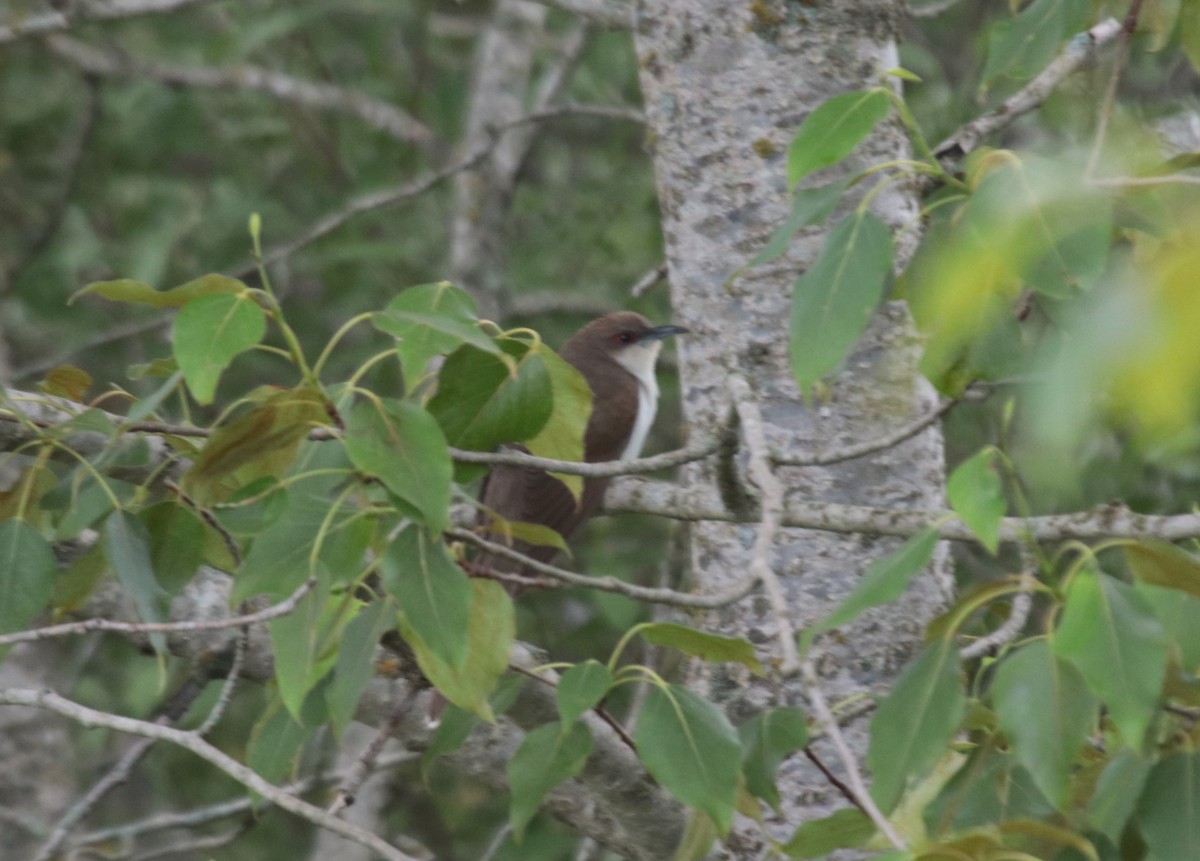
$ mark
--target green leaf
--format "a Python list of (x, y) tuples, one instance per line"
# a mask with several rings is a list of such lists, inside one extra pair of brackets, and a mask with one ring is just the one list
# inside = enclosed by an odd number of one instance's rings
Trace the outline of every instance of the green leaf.
[(1153, 763), (1142, 758), (1133, 750), (1123, 748), (1115, 753), (1104, 767), (1087, 807), (1088, 819), (1091, 826), (1106, 836), (1115, 844), (1119, 844), (1121, 836), (1141, 794)]
[(159, 585), (170, 595), (178, 595), (195, 574), (203, 561), (204, 553), (205, 527), (198, 517), (188, 509), (174, 502), (165, 501), (144, 509), (137, 514), (149, 535), (151, 568)]
[(330, 502), (324, 498), (302, 493), (296, 493), (284, 498), (284, 512), (256, 537), (235, 577), (231, 600), (232, 605), (258, 594), (266, 594), (275, 600), (281, 600), (300, 586), (310, 575), (310, 557), (316, 537), (328, 513)]
[(1165, 629), (1172, 648), (1178, 651), (1179, 659), (1184, 670), (1194, 675), (1200, 668), (1200, 626), (1195, 623), (1200, 617), (1200, 599), (1173, 589), (1157, 587), (1139, 581), (1135, 587), (1137, 592), (1144, 597)]
[(183, 478), (186, 488), (201, 505), (226, 499), (239, 488), (263, 477), (282, 478), (295, 460), (301, 445), (314, 426), (328, 424), (329, 419), (322, 393), (308, 385), (282, 390), (263, 386), (251, 395), (252, 407), (234, 419), (215, 428)]
[(354, 406), (348, 418), (345, 443), (348, 455), (358, 469), (379, 477), (388, 490), (418, 510), (431, 530), (439, 534), (448, 527), (453, 467), (446, 440), (436, 420), (418, 404), (396, 401), (363, 401)]
[(974, 533), (987, 550), (994, 555), (998, 548), (1000, 522), (1006, 510), (1006, 505), (999, 477), (993, 465), (997, 454), (997, 450), (989, 446), (958, 466), (947, 480), (947, 496), (951, 507)]
[[(526, 446), (533, 455), (554, 459), (583, 462), (585, 454), (584, 436), (592, 410), (592, 392), (587, 382), (578, 370), (548, 349), (542, 348), (539, 352), (548, 372), (552, 390), (553, 406), (551, 414), (541, 430), (526, 442)], [(578, 501), (582, 493), (583, 476), (551, 473), (565, 484)]]
[(53, 594), (57, 565), (51, 548), (36, 530), (23, 520), (10, 519), (0, 522), (0, 633), (7, 633), (24, 629), (30, 620), (45, 609)]
[(265, 628), (271, 633), (271, 647), (275, 654), (275, 680), (280, 690), (280, 697), (293, 717), (300, 720), (300, 711), (310, 691), (332, 667), (331, 655), (322, 662), (322, 646), (329, 636), (335, 608), (330, 605), (328, 585), (318, 583), (317, 588), (307, 592), (292, 612), (269, 621)]
[(1050, 61), (1066, 37), (1085, 26), (1090, 7), (1088, 0), (1036, 0), (1015, 16), (993, 26), (982, 80), (985, 85), (998, 75), (1006, 75), (1016, 80), (1027, 80), (1039, 73)]
[[(117, 510), (108, 517), (104, 524), (105, 550), (111, 566), (123, 588), (133, 600), (140, 618), (146, 622), (162, 622), (166, 620), (168, 597), (156, 579), (151, 558), (149, 534), (140, 520), (129, 511)], [(156, 651), (163, 653), (166, 648), (165, 636), (160, 633), (151, 633), (149, 638)]]
[(530, 731), (508, 763), (507, 772), (511, 792), (510, 819), (515, 840), (519, 842), (523, 838), (525, 827), (536, 812), (541, 801), (548, 792), (561, 782), (580, 773), (592, 751), (593, 737), (585, 724), (575, 723), (568, 728), (554, 722)]
[(828, 617), (804, 631), (800, 642), (802, 651), (807, 651), (816, 636), (824, 632), (849, 623), (867, 609), (895, 600), (903, 594), (914, 575), (928, 564), (939, 540), (936, 529), (929, 527), (907, 539), (896, 551), (872, 562), (856, 588)]
[(489, 353), (500, 353), (494, 340), (479, 329), (475, 301), (463, 290), (444, 281), (408, 288), (397, 295), (384, 310), (372, 315), (372, 323), (378, 329), (395, 337), (406, 387), (410, 391), (425, 372), (431, 358), (453, 351), (465, 343)]
[(1137, 818), (1141, 835), (1155, 858), (1167, 861), (1200, 858), (1200, 754), (1180, 752), (1155, 765), (1149, 774), (1137, 807)]
[(803, 749), (808, 743), (808, 734), (804, 711), (793, 706), (765, 710), (738, 727), (742, 750), (742, 769), (749, 792), (766, 801), (778, 811), (781, 801), (775, 782), (775, 774), (780, 763), (795, 751)]
[(1193, 2), (1188, 2), (1181, 5), (1179, 16), (1180, 44), (1194, 70), (1200, 70), (1200, 5)]
[(83, 295), (94, 294), (109, 300), (145, 304), (158, 308), (181, 307), (200, 297), (219, 294), (241, 294), (249, 290), (245, 284), (238, 280), (217, 274), (209, 274), (166, 291), (159, 291), (144, 283), (131, 279), (121, 279), (91, 283), (71, 296), (68, 305)]
[(325, 691), (326, 700), (335, 729), (339, 732), (352, 720), (361, 695), (375, 674), (375, 656), (381, 635), (395, 624), (395, 605), (390, 599), (372, 601), (364, 606), (346, 628), (338, 649), (332, 682)]
[(885, 286), (892, 273), (892, 241), (890, 231), (877, 216), (861, 210), (845, 217), (830, 232), (816, 261), (797, 281), (793, 290), (789, 336), (793, 374), (806, 396), (822, 375), (836, 368), (870, 321), (883, 295)]
[(658, 623), (644, 623), (637, 627), (637, 632), (651, 645), (668, 646), (711, 663), (732, 662), (744, 665), (757, 675), (763, 675), (763, 668), (750, 643), (743, 639), (718, 635), (698, 630), (679, 624), (662, 622)]
[(788, 187), (793, 187), (811, 172), (831, 165), (845, 158), (872, 130), (888, 114), (889, 98), (884, 90), (877, 88), (869, 90), (849, 92), (826, 101), (809, 114), (798, 129), (788, 149)]
[(1200, 598), (1200, 561), (1185, 551), (1167, 542), (1146, 537), (1136, 543), (1124, 545), (1123, 549), (1126, 561), (1135, 577), (1151, 585), (1183, 591)]
[(499, 356), (483, 352), (471, 346), (461, 347), (448, 357), (439, 374), (437, 394), (426, 405), (441, 426), (450, 445), (475, 450), (490, 450), (500, 443), (526, 441), (539, 433), (552, 413), (552, 384), (546, 363), (539, 351), (531, 349), (528, 343), (517, 339), (506, 339), (499, 342), (508, 359), (517, 359), (515, 371)]
[(237, 355), (259, 343), (265, 333), (265, 317), (262, 310), (248, 293), (234, 294), (223, 293), (201, 297), (185, 305), (175, 319), (172, 332), (173, 352), (193, 397), (201, 404), (211, 403), (221, 373)]
[(416, 633), (438, 659), (456, 669), (462, 669), (467, 653), (467, 630), (473, 595), (469, 578), (451, 558), (443, 541), (430, 536), (421, 526), (411, 525), (400, 532), (384, 552), (381, 568), (383, 584), (387, 591), (396, 598), (405, 617)]
[(488, 698), (507, 666), (515, 635), (515, 616), (511, 598), (499, 583), (475, 578), (471, 583), (473, 595), (467, 629), (468, 640), (466, 657), (460, 668), (455, 668), (439, 658), (421, 637), (404, 614), (400, 615), (400, 631), (405, 640), (412, 646), (422, 672), (450, 702), (489, 721), (495, 719)]
[(843, 808), (827, 817), (802, 824), (782, 849), (790, 858), (816, 858), (823, 857), (839, 849), (859, 848), (865, 844), (875, 832), (875, 827), (869, 818), (857, 808)]
[(1074, 667), (1054, 654), (1045, 640), (1038, 640), (1021, 648), (1001, 661), (992, 686), (992, 696), (1000, 725), (1009, 740), (1011, 750), (1031, 774), (1045, 796), (1061, 810), (1068, 803), (1073, 768), (1079, 753), (1096, 724), (1098, 708), (1082, 677)]
[(1145, 732), (1156, 709), (1165, 671), (1168, 652), (1164, 630), (1145, 599), (1131, 587), (1113, 578), (1084, 569), (1073, 579), (1066, 596), (1066, 603), (1054, 642), (1055, 651), (1078, 668), (1092, 691), (1108, 706), (1113, 720), (1127, 744), (1136, 749), (1142, 745)]
[(650, 689), (637, 724), (635, 740), (640, 758), (657, 781), (684, 803), (699, 808), (710, 816), (721, 834), (728, 834), (731, 824), (740, 767), (740, 746), (736, 732), (715, 706), (687, 688), (673, 684), (663, 688), (655, 685)]
[(885, 811), (892, 810), (900, 798), (909, 777), (922, 774), (935, 764), (959, 728), (965, 708), (959, 651), (947, 640), (938, 640), (923, 651), (905, 670), (889, 694), (880, 704), (870, 723), (870, 743), (866, 761), (873, 774), (872, 795)]
[(605, 665), (593, 660), (588, 660), (577, 664), (565, 671), (560, 678), (556, 690), (556, 697), (562, 725), (568, 728), (577, 721), (580, 716), (597, 705), (604, 697), (612, 686), (613, 680), (612, 674)]
[(453, 753), (461, 747), (479, 721), (478, 716), (451, 703), (446, 705), (429, 746), (422, 757), (421, 769), (423, 778), (427, 780), (430, 768), (437, 757)]
[(252, 731), (247, 753), (247, 764), (268, 781), (277, 783), (290, 776), (294, 762), (309, 732), (287, 709), (282, 708), (280, 700), (275, 700), (258, 720)]
[(833, 211), (849, 184), (848, 178), (820, 186), (794, 190), (792, 194), (792, 207), (789, 216), (773, 233), (767, 244), (750, 262), (747, 266), (759, 266), (776, 258), (787, 251), (794, 237), (802, 228), (824, 221)]

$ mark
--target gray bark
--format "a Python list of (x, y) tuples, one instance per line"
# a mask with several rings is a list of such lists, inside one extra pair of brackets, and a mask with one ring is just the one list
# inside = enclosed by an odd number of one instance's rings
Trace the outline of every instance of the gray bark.
[[(830, 96), (878, 83), (880, 71), (896, 65), (894, 40), (903, 10), (899, 0), (813, 4), (782, 2), (731, 5), (715, 0), (644, 0), (639, 9), (635, 35), (659, 189), (676, 320), (694, 331), (679, 344), (682, 397), (689, 436), (716, 435), (729, 419), (728, 376), (746, 377), (761, 404), (769, 444), (778, 450), (801, 452), (872, 438), (930, 408), (936, 395), (917, 372), (918, 346), (904, 305), (884, 305), (820, 401), (805, 405), (790, 372), (787, 327), (791, 281), (813, 260), (826, 228), (815, 229), (795, 242), (786, 266), (748, 272), (727, 285), (730, 276), (759, 250), (787, 211), (785, 155), (790, 138), (806, 114)], [(871, 614), (853, 629), (817, 642), (818, 665), (830, 700), (885, 688), (919, 646), (922, 625), (944, 605), (950, 588), (941, 561), (901, 601)], [(940, 508), (943, 471), (941, 432), (936, 426), (895, 448), (866, 459), (821, 468), (778, 468), (790, 498), (921, 508)], [(783, 528), (775, 540), (770, 565), (783, 581), (792, 624), (798, 629), (820, 618), (851, 590), (869, 562), (893, 550), (897, 540)], [(756, 527), (707, 521), (692, 526), (691, 571), (702, 591), (725, 590), (747, 572)], [(804, 758), (792, 758), (780, 772), (784, 814), (767, 825), (775, 837), (787, 839), (799, 824), (848, 804)], [(798, 679), (755, 679), (742, 672), (719, 670), (705, 678), (706, 691), (738, 724), (768, 706), (805, 703)], [(711, 614), (700, 622), (709, 629), (747, 638), (769, 653), (774, 650), (776, 619), (765, 599), (754, 599)], [(908, 156), (903, 132), (896, 123), (878, 132), (858, 149), (857, 166)], [(900, 188), (877, 196), (874, 210), (895, 228), (908, 222), (918, 210), (914, 191)], [(721, 857), (754, 859), (766, 845), (756, 826), (737, 825)], [(708, 461), (682, 470), (684, 488), (719, 489), (718, 465)], [(865, 752), (865, 720), (848, 727), (848, 737), (860, 756)]]

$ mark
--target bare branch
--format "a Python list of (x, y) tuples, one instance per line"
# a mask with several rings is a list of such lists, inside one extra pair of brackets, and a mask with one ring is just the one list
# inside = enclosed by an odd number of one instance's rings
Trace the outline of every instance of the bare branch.
[(802, 466), (829, 465), (864, 456), (890, 448), (916, 435), (934, 423), (959, 402), (958, 399), (946, 399), (924, 415), (880, 438), (831, 450), (813, 455), (794, 455), (782, 452), (773, 452), (772, 459), (777, 465)]
[(907, 848), (906, 844), (875, 803), (865, 785), (853, 754), (823, 694), (816, 671), (810, 659), (804, 659), (801, 664), (801, 672), (805, 680), (807, 696), (821, 724), (841, 758), (855, 802), (860, 807), (895, 848), (902, 850)]
[(1007, 127), (1019, 117), (1039, 107), (1062, 82), (1096, 54), (1099, 50), (1113, 41), (1121, 30), (1121, 24), (1110, 17), (1073, 38), (1061, 54), (1044, 69), (1034, 80), (995, 109), (967, 123), (935, 148), (934, 153), (948, 169), (954, 169), (966, 155), (973, 151), (984, 138)]
[(212, 0), (107, 0), (103, 2), (77, 4), (80, 8), (67, 11), (54, 11), (27, 17), (14, 23), (0, 26), (0, 45), (26, 38), (62, 32), (83, 23), (116, 20), (158, 14), (169, 14), (186, 7), (206, 3)]
[(107, 51), (66, 36), (48, 38), (47, 43), (54, 53), (89, 74), (97, 76), (153, 80), (167, 85), (223, 90), (251, 90), (263, 93), (283, 102), (350, 115), (402, 142), (430, 149), (440, 144), (437, 137), (429, 128), (403, 109), (357, 91), (329, 84), (302, 80), (280, 72), (251, 66), (223, 69), (200, 66), (175, 65), (136, 57), (116, 51)]
[[(33, 861), (48, 861), (56, 855), (72, 828), (98, 804), (110, 791), (126, 781), (134, 768), (156, 743), (157, 739), (150, 737), (143, 737), (134, 743), (110, 770), (94, 783), (81, 799), (70, 807), (61, 817), (35, 855)], [(201, 693), (203, 686), (189, 681), (172, 698), (152, 725), (166, 727), (178, 720)]]
[(310, 578), (283, 601), (254, 613), (226, 618), (177, 622), (151, 623), (130, 623), (97, 618), (0, 635), (0, 647), (19, 642), (38, 640), (54, 637), (74, 635), (95, 631), (106, 631), (130, 634), (139, 633), (180, 633), (241, 627), (274, 619), (292, 612), (304, 596), (316, 586), (316, 578)]
[(625, 582), (609, 576), (595, 577), (565, 570), (529, 557), (502, 544), (486, 540), (467, 530), (452, 527), (445, 532), (450, 537), (464, 541), (499, 556), (520, 562), (527, 567), (551, 578), (573, 586), (611, 592), (640, 601), (701, 609), (712, 609), (734, 603), (750, 594), (758, 583), (757, 576), (749, 576), (726, 593), (714, 595), (700, 595), (664, 588), (646, 587)]
[(654, 286), (665, 279), (668, 273), (668, 265), (665, 261), (646, 273), (636, 282), (630, 287), (630, 295), (635, 298), (641, 297), (645, 293)]
[(535, 0), (549, 6), (575, 14), (592, 24), (609, 29), (626, 30), (634, 29), (634, 10), (632, 6), (610, 0)]
[(371, 739), (347, 771), (337, 790), (335, 797), (328, 810), (332, 814), (337, 814), (354, 804), (356, 796), (367, 778), (374, 769), (374, 765), (380, 756), (386, 743), (396, 732), (412, 704), (412, 698), (397, 697), (390, 714), (380, 723)]
[(51, 690), (0, 689), (0, 703), (35, 707), (49, 710), (88, 727), (104, 727), (116, 731), (169, 742), (190, 751), (222, 771), (230, 777), (283, 809), (324, 828), (371, 849), (390, 861), (413, 861), (412, 857), (378, 837), (338, 818), (318, 807), (283, 791), (192, 732), (96, 710), (71, 701)]
[[(256, 809), (262, 809), (270, 805), (269, 801), (246, 795), (242, 795), (235, 798), (182, 812), (163, 813), (86, 833), (71, 840), (68, 845), (71, 849), (100, 843), (123, 842), (154, 832), (180, 828), (191, 828)], [(346, 772), (330, 772), (308, 776), (279, 788), (289, 795), (301, 795), (319, 786), (329, 785), (342, 780)], [(420, 752), (404, 751), (382, 757), (372, 765), (377, 770), (388, 769), (420, 758)]]
[(458, 462), (510, 465), (588, 477), (608, 477), (639, 474), (657, 471), (701, 459), (715, 453), (719, 446), (717, 440), (704, 440), (684, 448), (653, 456), (623, 461), (613, 461), (593, 463), (583, 463), (542, 458), (517, 451), (477, 452), (451, 448), (451, 456)]
[[(1153, 537), (1171, 541), (1200, 537), (1200, 512), (1169, 515), (1147, 515), (1136, 513), (1119, 503), (1083, 511), (1026, 518), (1006, 517), (1001, 520), (999, 534), (1003, 542), (1082, 540)], [(951, 511), (884, 508), (842, 504), (792, 497), (785, 504), (782, 526), (843, 533), (860, 533), (884, 536), (909, 537), (927, 528), (934, 528), (942, 539), (975, 542), (975, 536)], [(754, 522), (759, 518), (754, 510), (743, 515), (726, 510), (715, 490), (700, 487), (684, 488), (669, 482), (627, 477), (611, 485), (606, 496), (605, 511), (650, 514), (686, 521)]]
[(750, 476), (761, 491), (761, 520), (750, 558), (750, 576), (762, 583), (772, 609), (781, 656), (779, 671), (786, 677), (793, 675), (799, 670), (800, 660), (795, 641), (795, 633), (790, 621), (790, 611), (787, 598), (770, 562), (770, 555), (779, 529), (785, 494), (783, 484), (771, 468), (761, 412), (748, 383), (743, 377), (735, 375), (729, 378), (728, 386), (739, 420), (740, 430), (748, 448)]

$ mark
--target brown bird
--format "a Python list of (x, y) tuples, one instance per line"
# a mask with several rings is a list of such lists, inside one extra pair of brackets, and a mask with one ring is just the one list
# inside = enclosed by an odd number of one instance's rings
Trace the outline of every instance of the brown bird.
[[(605, 315), (584, 326), (559, 350), (559, 356), (579, 370), (594, 394), (592, 412), (585, 433), (585, 461), (590, 463), (638, 457), (656, 413), (659, 391), (654, 369), (664, 337), (689, 331), (678, 325), (653, 326), (640, 314), (624, 311)], [(542, 470), (498, 465), (489, 472), (481, 492), (482, 504), (507, 520), (544, 525), (569, 538), (598, 508), (610, 479), (586, 477), (579, 504), (561, 481)], [(499, 571), (522, 573), (525, 565), (485, 552), (475, 561)], [(556, 555), (557, 549), (513, 540), (513, 549), (545, 563)]]

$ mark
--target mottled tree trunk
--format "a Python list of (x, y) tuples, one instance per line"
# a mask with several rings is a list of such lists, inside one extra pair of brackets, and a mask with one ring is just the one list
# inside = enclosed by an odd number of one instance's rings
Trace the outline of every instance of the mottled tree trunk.
[[(787, 212), (786, 149), (797, 126), (821, 101), (845, 91), (878, 84), (881, 72), (897, 64), (894, 41), (903, 10), (900, 0), (808, 4), (773, 0), (735, 5), (718, 0), (643, 0), (638, 9), (636, 44), (655, 161), (676, 319), (695, 333), (681, 342), (681, 381), (688, 432), (695, 436), (714, 435), (728, 422), (730, 374), (745, 376), (760, 403), (769, 444), (777, 450), (806, 453), (873, 438), (932, 407), (936, 395), (917, 372), (918, 347), (906, 309), (899, 303), (885, 304), (821, 400), (805, 405), (790, 372), (787, 325), (792, 282), (812, 261), (827, 227), (815, 228), (796, 241), (785, 263), (749, 271), (729, 283), (730, 276), (759, 250)], [(941, 562), (933, 574), (919, 578), (902, 601), (870, 614), (860, 625), (818, 641), (818, 666), (830, 699), (885, 689), (919, 645), (922, 625), (944, 605), (949, 590)], [(779, 468), (788, 493), (833, 502), (936, 508), (942, 504), (943, 462), (940, 430), (935, 428), (876, 456), (822, 468)], [(868, 563), (895, 548), (895, 540), (787, 529), (778, 534), (770, 563), (782, 580), (793, 625), (800, 629), (822, 616), (856, 584)], [(691, 549), (693, 576), (703, 591), (720, 591), (746, 575), (756, 527), (710, 522), (694, 526)], [(767, 706), (806, 703), (799, 679), (754, 679), (742, 672), (716, 671), (706, 679), (707, 692), (739, 723)], [(779, 776), (785, 816), (769, 826), (785, 839), (800, 824), (848, 803), (803, 757), (792, 757)], [(702, 620), (712, 630), (746, 637), (766, 651), (775, 649), (776, 620), (765, 599), (755, 597)], [(908, 146), (898, 122), (872, 135), (855, 156), (857, 166), (908, 156)], [(918, 212), (915, 190), (897, 187), (876, 197), (872, 208), (893, 227), (908, 224)], [(763, 844), (755, 825), (735, 831), (725, 857), (757, 858)], [(718, 466), (707, 462), (684, 470), (681, 480), (688, 486), (717, 486)], [(865, 719), (846, 728), (859, 756), (865, 752)]]

